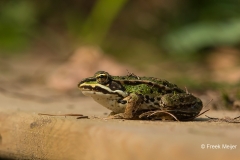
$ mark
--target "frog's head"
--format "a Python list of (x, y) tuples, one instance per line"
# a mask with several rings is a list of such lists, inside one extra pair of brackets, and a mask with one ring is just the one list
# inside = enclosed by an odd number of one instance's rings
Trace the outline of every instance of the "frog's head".
[(99, 97), (104, 97), (108, 98), (113, 96), (122, 97), (126, 97), (127, 95), (123, 86), (119, 82), (115, 81), (111, 75), (107, 72), (103, 71), (99, 71), (95, 73), (93, 77), (91, 77), (84, 79), (78, 84), (78, 88), (82, 91), (83, 94), (87, 96), (91, 96), (92, 98)]
[(115, 78), (108, 73), (104, 71), (99, 71), (95, 73), (93, 77), (91, 77), (84, 79), (78, 84), (78, 88), (81, 90), (84, 95), (92, 97), (94, 100), (107, 108), (117, 113), (123, 112), (126, 104), (125, 101), (121, 100), (129, 94), (125, 92), (125, 88), (124, 88), (119, 81), (115, 80)]

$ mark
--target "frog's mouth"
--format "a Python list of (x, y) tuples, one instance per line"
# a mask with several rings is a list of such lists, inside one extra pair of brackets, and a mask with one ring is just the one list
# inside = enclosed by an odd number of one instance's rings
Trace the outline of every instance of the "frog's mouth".
[(83, 84), (79, 84), (79, 86), (78, 86), (80, 90), (81, 90), (84, 95), (89, 96), (93, 96), (97, 94), (98, 95), (116, 95), (122, 97), (126, 97), (127, 95), (127, 93), (121, 90), (113, 90), (111, 89), (107, 86), (100, 84), (96, 83), (98, 84), (81, 83)]

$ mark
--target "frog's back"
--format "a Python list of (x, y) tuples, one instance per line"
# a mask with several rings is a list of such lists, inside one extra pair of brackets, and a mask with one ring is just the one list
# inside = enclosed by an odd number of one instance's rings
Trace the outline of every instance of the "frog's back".
[(145, 85), (152, 88), (152, 89), (157, 90), (157, 92), (162, 94), (173, 93), (185, 93), (185, 91), (181, 89), (176, 85), (165, 80), (152, 77), (140, 77), (133, 75), (135, 76), (112, 76), (112, 79), (119, 82), (123, 85), (128, 86), (136, 86)]

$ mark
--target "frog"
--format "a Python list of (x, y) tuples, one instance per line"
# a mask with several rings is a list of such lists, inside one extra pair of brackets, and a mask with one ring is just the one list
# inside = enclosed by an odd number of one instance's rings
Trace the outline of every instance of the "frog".
[(146, 77), (144, 76), (140, 77), (132, 73), (125, 76), (114, 76), (105, 71), (98, 71), (91, 77), (85, 78), (78, 83), (78, 87), (84, 96), (89, 96), (98, 103), (110, 110), (111, 112), (108, 117), (110, 119), (130, 119), (153, 120), (169, 120), (184, 121), (193, 120), (201, 114), (199, 114), (203, 107), (203, 104), (200, 98), (196, 97), (192, 94), (187, 91), (180, 88), (176, 85), (166, 80), (153, 77)]

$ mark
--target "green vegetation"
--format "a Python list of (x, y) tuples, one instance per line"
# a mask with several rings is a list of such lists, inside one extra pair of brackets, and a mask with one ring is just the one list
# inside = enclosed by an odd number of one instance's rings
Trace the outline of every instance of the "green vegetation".
[(34, 6), (29, 2), (31, 1), (9, 1), (5, 2), (1, 2), (0, 13), (0, 49), (2, 50), (6, 50), (15, 51), (19, 49), (23, 49), (24, 48), (30, 44), (29, 37), (34, 32), (36, 32), (36, 27), (33, 25), (37, 22), (35, 21), (36, 15), (36, 13), (34, 9)]
[(71, 47), (83, 44), (90, 44), (99, 45), (106, 50), (114, 51), (110, 53), (118, 52), (119, 46), (123, 46), (123, 50), (134, 50), (133, 47), (140, 42), (140, 45), (147, 46), (147, 50), (153, 48), (157, 50), (162, 50), (173, 55), (184, 54), (189, 55), (210, 48), (221, 46), (229, 46), (234, 47), (238, 46), (240, 41), (239, 37), (240, 11), (240, 1), (236, 0), (186, 0), (173, 2), (163, 1), (155, 1), (151, 0), (147, 2), (139, 1), (115, 0), (116, 1), (106, 0), (84, 1), (59, 1), (55, 0), (49, 1), (43, 1), (21, 0), (17, 1), (11, 0), (2, 0), (0, 4), (0, 51), (17, 51), (29, 47), (34, 44), (44, 42), (45, 45), (54, 46), (65, 44)]

